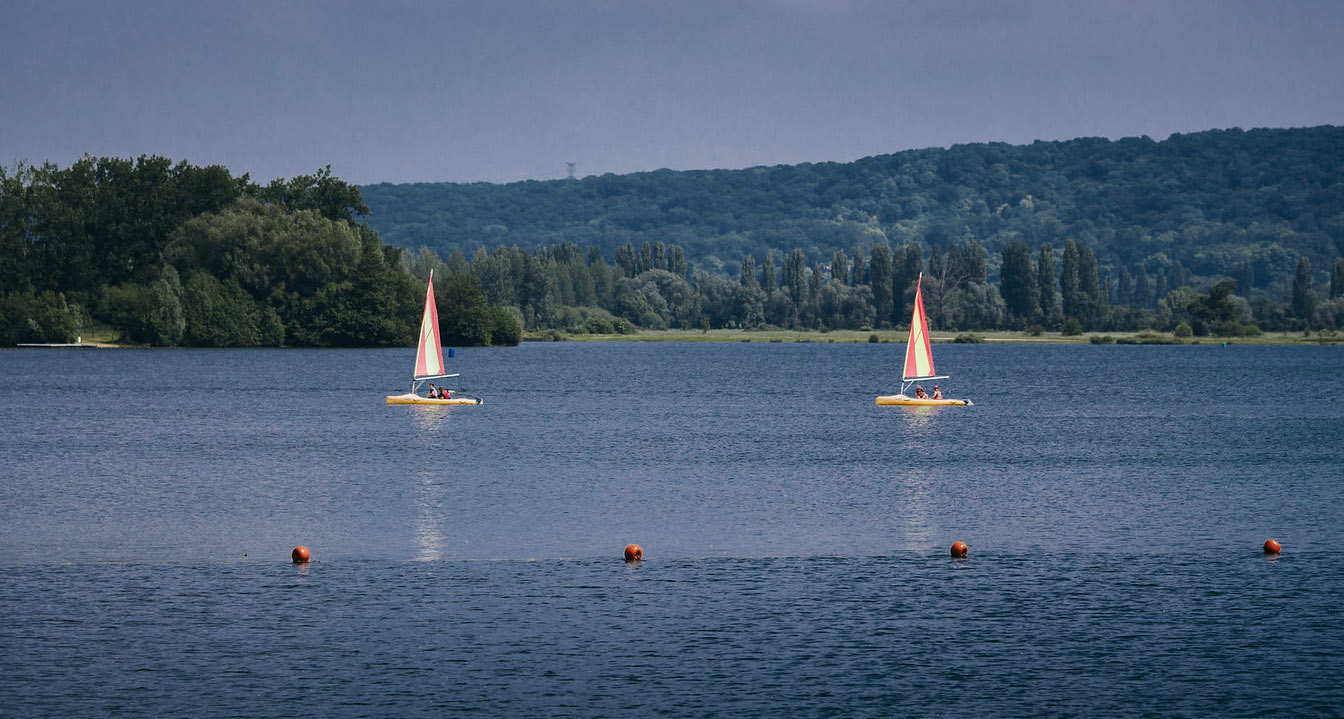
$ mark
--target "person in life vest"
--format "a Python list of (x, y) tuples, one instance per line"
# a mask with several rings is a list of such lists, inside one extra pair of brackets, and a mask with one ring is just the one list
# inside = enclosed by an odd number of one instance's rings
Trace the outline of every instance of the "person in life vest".
[(921, 386), (916, 386), (915, 390), (915, 394), (916, 398), (924, 399), (928, 398), (926, 393)]
[(936, 385), (933, 387), (934, 391), (932, 399), (944, 399), (941, 392), (939, 386)]
[(441, 399), (451, 399), (451, 395), (449, 391), (444, 387), (440, 387), (438, 391), (438, 397)]

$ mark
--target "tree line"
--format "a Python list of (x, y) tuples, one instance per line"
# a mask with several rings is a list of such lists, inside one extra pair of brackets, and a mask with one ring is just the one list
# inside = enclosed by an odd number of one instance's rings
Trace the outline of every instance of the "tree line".
[[(911, 242), (895, 248), (882, 243), (835, 252), (827, 261), (809, 260), (803, 248), (766, 252), (758, 263), (751, 253), (743, 256), (733, 277), (687, 270), (684, 248), (653, 242), (618, 247), (610, 263), (599, 247), (584, 249), (570, 243), (526, 251), (518, 247), (478, 248), (470, 260), (455, 249), (446, 260), (424, 247), (410, 260), (417, 273), (441, 267), (454, 274), (475, 277), (490, 303), (516, 308), (528, 329), (586, 333), (622, 333), (644, 328), (859, 330), (908, 326), (917, 279), (921, 277), (926, 310), (934, 328), (946, 330), (1115, 331), (1163, 330), (1201, 335), (1246, 336), (1266, 331), (1344, 328), (1344, 259), (1335, 258), (1327, 293), (1319, 300), (1308, 259), (1301, 257), (1291, 278), (1292, 302), (1280, 303), (1235, 277), (1200, 283), (1179, 262), (1122, 269), (1116, 277), (1101, 272), (1094, 251), (1072, 237), (1059, 249), (1046, 242), (1034, 248), (1021, 239), (1008, 243), (993, 257), (975, 239), (945, 247)], [(999, 269), (996, 283), (989, 268)]]
[[(64, 169), (48, 163), (0, 170), (0, 327), (0, 345), (28, 342), (69, 342), (103, 325), (127, 342), (153, 346), (244, 347), (275, 346), (407, 346), (414, 343), (427, 273), (415, 275), (403, 250), (383, 242), (375, 230), (358, 220), (369, 212), (357, 188), (332, 176), (329, 168), (260, 186), (219, 166), (198, 167), (155, 156), (130, 159), (85, 157)], [(521, 318), (504, 308), (489, 306), (474, 276), (436, 277), (437, 294), (451, 309), (440, 322), (446, 341), (462, 344), (518, 344), (522, 336)]]

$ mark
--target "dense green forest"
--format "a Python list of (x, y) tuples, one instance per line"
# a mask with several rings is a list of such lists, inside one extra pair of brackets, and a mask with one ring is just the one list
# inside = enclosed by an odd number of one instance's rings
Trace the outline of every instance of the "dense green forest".
[(91, 326), (112, 327), (124, 341), (159, 346), (400, 346), (412, 343), (424, 279), (434, 272), (445, 341), (453, 345), (517, 344), (524, 330), (624, 334), (643, 328), (877, 329), (906, 325), (918, 276), (934, 328), (946, 330), (1116, 331), (1152, 329), (1181, 334), (1243, 336), (1269, 331), (1344, 330), (1344, 128), (1215, 131), (1168, 138), (970, 145), (906, 152), (852, 162), (700, 172), (658, 172), (546, 182), (352, 186), (331, 176), (329, 169), (261, 186), (217, 166), (200, 168), (159, 158), (85, 158), (68, 168), (21, 166), (0, 174), (0, 342), (69, 341)]
[[(248, 347), (263, 346), (410, 346), (417, 331), (428, 266), (414, 273), (402, 249), (383, 243), (375, 230), (357, 220), (368, 213), (357, 188), (332, 177), (329, 169), (260, 186), (219, 166), (197, 167), (153, 156), (135, 159), (86, 157), (63, 169), (50, 164), (0, 169), (0, 344), (72, 341), (99, 326), (110, 329), (123, 342), (156, 346)], [(503, 307), (489, 307), (475, 276), (445, 274), (435, 277), (445, 341), (456, 344), (517, 344), (522, 338), (521, 318)]]
[[(938, 323), (947, 328), (1042, 327), (1061, 330), (1069, 317), (1090, 330), (1208, 325), (1189, 312), (1189, 304), (1229, 279), (1238, 287), (1221, 305), (1220, 322), (1270, 329), (1339, 326), (1337, 261), (1344, 248), (1344, 127), (1303, 129), (1209, 131), (1168, 138), (1087, 139), (1026, 145), (978, 144), (897, 153), (851, 162), (691, 172), (666, 171), (543, 182), (362, 186), (362, 196), (373, 210), (367, 221), (394, 245), (465, 258), (491, 300), (520, 307), (530, 327), (582, 328), (592, 306), (639, 326), (789, 326), (828, 328), (897, 325), (920, 268), (939, 299)], [(556, 289), (543, 301), (516, 276), (503, 288), (497, 270), (476, 266), (501, 252), (516, 273), (527, 256), (554, 267)], [(1054, 287), (1037, 280), (1035, 298), (1021, 293), (1024, 250), (1033, 257), (1032, 274), (1052, 266)], [(576, 257), (615, 264), (587, 271), (598, 288), (594, 297), (575, 283)], [(604, 273), (629, 281), (606, 297)], [(755, 288), (761, 296), (728, 297)]]

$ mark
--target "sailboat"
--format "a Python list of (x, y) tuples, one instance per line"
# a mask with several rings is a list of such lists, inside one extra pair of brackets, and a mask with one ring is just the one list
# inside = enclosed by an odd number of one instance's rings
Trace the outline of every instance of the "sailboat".
[(908, 396), (904, 393), (908, 387), (916, 382), (945, 379), (947, 375), (936, 376), (933, 363), (927, 320), (922, 299), (922, 272), (917, 280), (915, 298), (906, 350), (901, 390), (900, 394), (876, 397), (876, 404), (880, 406), (926, 406), (971, 405), (972, 401), (964, 399), (937, 399)]
[(388, 405), (412, 404), (433, 405), (465, 405), (480, 404), (483, 400), (449, 391), (451, 397), (446, 399), (422, 396), (416, 393), (422, 384), (431, 380), (454, 379), (460, 383), (459, 373), (446, 374), (439, 331), (438, 317), (433, 288), (433, 274), (431, 270), (418, 339), (417, 353), (411, 389), (410, 393), (385, 397)]

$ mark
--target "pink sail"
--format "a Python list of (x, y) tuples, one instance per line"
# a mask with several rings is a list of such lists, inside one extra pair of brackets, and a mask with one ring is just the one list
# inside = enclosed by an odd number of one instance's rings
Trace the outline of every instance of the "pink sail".
[(427, 290), (421, 327), (419, 333), (415, 371), (415, 380), (440, 377), (444, 375), (444, 366), (436, 305), (434, 296), (432, 275), (431, 271)]
[(930, 378), (935, 375), (927, 319), (924, 308), (921, 289), (922, 272), (918, 278), (907, 346), (903, 378), (907, 380), (914, 379)]

